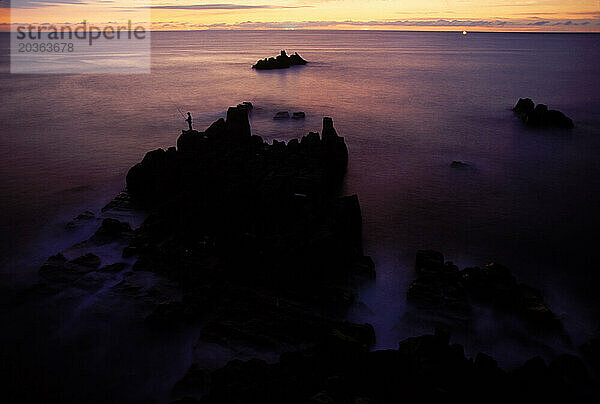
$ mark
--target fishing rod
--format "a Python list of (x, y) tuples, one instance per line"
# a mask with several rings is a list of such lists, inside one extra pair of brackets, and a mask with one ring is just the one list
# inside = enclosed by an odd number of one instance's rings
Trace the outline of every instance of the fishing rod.
[(178, 111), (183, 118), (186, 119), (186, 117), (175, 102), (167, 93), (165, 93), (167, 96), (171, 101)]

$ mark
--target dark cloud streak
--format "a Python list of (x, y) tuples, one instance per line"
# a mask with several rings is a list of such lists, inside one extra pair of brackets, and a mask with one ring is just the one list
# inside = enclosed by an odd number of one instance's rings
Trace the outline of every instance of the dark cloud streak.
[(0, 8), (27, 9), (39, 8), (46, 7), (51, 7), (59, 5), (84, 5), (87, 3), (83, 0), (11, 0), (0, 0)]
[(300, 8), (313, 7), (308, 5), (302, 6), (285, 6), (263, 5), (251, 5), (229, 4), (198, 4), (194, 5), (154, 5), (150, 7), (153, 9), (186, 10), (237, 10), (260, 9), (279, 9)]

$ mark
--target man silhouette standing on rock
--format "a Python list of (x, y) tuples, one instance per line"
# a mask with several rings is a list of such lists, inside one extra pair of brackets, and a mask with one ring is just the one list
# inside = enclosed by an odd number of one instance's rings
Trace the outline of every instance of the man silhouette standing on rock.
[(192, 118), (190, 112), (188, 112), (187, 115), (187, 117), (185, 121), (188, 123), (189, 131), (192, 131)]

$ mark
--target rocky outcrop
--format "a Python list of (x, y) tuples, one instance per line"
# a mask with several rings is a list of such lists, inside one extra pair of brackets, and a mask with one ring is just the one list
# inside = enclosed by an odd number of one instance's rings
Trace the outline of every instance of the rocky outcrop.
[(591, 367), (595, 369), (596, 371), (600, 371), (600, 338), (595, 338), (583, 344), (580, 349), (584, 356), (587, 360)]
[(85, 211), (72, 220), (68, 222), (65, 226), (67, 229), (75, 229), (83, 225), (84, 224), (92, 222), (95, 218), (96, 218), (94, 213), (90, 211)]
[[(178, 191), (198, 191), (198, 182), (212, 183), (214, 187), (228, 187), (217, 176), (226, 176), (241, 186), (235, 193), (250, 197), (272, 185), (282, 186), (280, 196), (288, 198), (296, 194), (319, 193), (340, 180), (347, 163), (347, 149), (343, 139), (336, 134), (331, 121), (324, 120), (323, 139), (318, 134), (312, 133), (302, 138), (300, 142), (293, 140), (287, 145), (278, 141), (269, 147), (259, 136), (251, 136), (246, 109), (239, 106), (228, 109), (227, 120), (219, 119), (204, 132), (186, 131), (177, 139), (177, 148), (159, 149), (147, 153), (143, 160), (130, 169), (127, 175), (127, 187), (130, 194), (143, 202), (152, 204), (168, 198)], [(324, 186), (323, 190), (317, 189)]]
[(273, 118), (275, 120), (289, 120), (290, 118), (294, 120), (300, 120), (305, 119), (306, 116), (304, 112), (293, 112), (291, 116), (288, 111), (279, 111), (281, 112), (277, 112)]
[(248, 114), (250, 110), (247, 104), (240, 104), (235, 107), (229, 107), (227, 111), (226, 128), (226, 134), (233, 138), (246, 138), (251, 136), (250, 125), (248, 119)]
[(258, 60), (256, 64), (251, 67), (258, 70), (284, 69), (297, 65), (306, 65), (308, 62), (301, 57), (296, 51), (292, 56), (288, 56), (284, 49), (280, 54), (276, 57), (267, 58)]
[(362, 246), (362, 217), (357, 195), (337, 196), (348, 160), (348, 152), (344, 139), (337, 134), (331, 118), (323, 118), (322, 134), (314, 132), (286, 143), (275, 140), (270, 146), (259, 137), (251, 135), (247, 107), (241, 104), (228, 109), (226, 118), (217, 121), (204, 131), (184, 131), (177, 141), (177, 148), (149, 152), (127, 175), (128, 190), (134, 199), (154, 211), (135, 233), (122, 255), (137, 258), (132, 270), (155, 272), (180, 283), (184, 291), (183, 301), (159, 305), (146, 321), (154, 328), (171, 327), (176, 323), (205, 320), (200, 339), (224, 345), (240, 344), (280, 352), (291, 346), (313, 344), (333, 327), (338, 327), (345, 311), (354, 300), (353, 292), (339, 287), (339, 282), (349, 277), (372, 278), (375, 269), (370, 258), (364, 256)]
[(513, 371), (507, 372), (499, 368), (495, 360), (488, 355), (478, 354), (474, 360), (467, 358), (461, 345), (449, 343), (450, 335), (443, 332), (407, 339), (400, 342), (397, 349), (371, 352), (365, 349), (364, 338), (333, 331), (329, 337), (313, 348), (301, 351), (282, 354), (278, 363), (270, 364), (258, 359), (246, 361), (234, 360), (222, 368), (209, 373), (193, 367), (180, 386), (185, 385), (188, 394), (196, 385), (196, 391), (207, 392), (199, 401), (190, 397), (175, 402), (180, 403), (367, 403), (424, 402), (477, 403), (484, 401), (493, 403), (516, 402), (574, 402), (593, 403), (598, 397), (595, 385), (590, 380), (585, 366), (578, 358), (568, 355), (559, 356), (548, 365), (540, 358), (534, 358)]
[(539, 127), (547, 127), (570, 128), (574, 127), (573, 121), (561, 112), (556, 110), (549, 110), (547, 105), (539, 104), (536, 106), (532, 100), (528, 98), (520, 98), (513, 110), (527, 125)]
[[(154, 211), (135, 232), (123, 255), (138, 258), (132, 269), (134, 274), (149, 271), (171, 279), (182, 287), (182, 299), (158, 304), (146, 319), (146, 324), (156, 330), (169, 330), (186, 323), (203, 323), (196, 347), (214, 343), (230, 351), (256, 351), (276, 354), (338, 339), (349, 347), (357, 345), (364, 353), (376, 341), (372, 326), (346, 323), (343, 319), (354, 298), (353, 292), (341, 286), (349, 278), (374, 278), (375, 272), (372, 260), (362, 252), (362, 216), (358, 197), (337, 195), (348, 161), (348, 151), (344, 139), (338, 135), (331, 118), (324, 118), (321, 134), (314, 132), (286, 143), (274, 140), (271, 146), (249, 132), (247, 109), (238, 106), (228, 109), (227, 118), (218, 120), (203, 132), (185, 130), (177, 141), (177, 148), (153, 151), (129, 171), (127, 178), (128, 190), (136, 202)], [(205, 377), (197, 362), (175, 390), (187, 390), (191, 382)]]
[(461, 281), (458, 268), (451, 263), (443, 264), (439, 265), (427, 265), (420, 268), (420, 274), (415, 281), (412, 282), (407, 292), (407, 297), (408, 301), (421, 311), (437, 316), (444, 315), (448, 320), (461, 326), (468, 322), (471, 311), (467, 293)]
[(464, 168), (469, 167), (469, 164), (463, 161), (457, 160), (453, 161), (452, 162), (450, 165), (452, 168)]
[(537, 329), (554, 332), (562, 332), (563, 328), (561, 323), (544, 301), (541, 292), (527, 285), (518, 282), (509, 269), (497, 263), (490, 263), (481, 268), (477, 267), (467, 268), (461, 271), (457, 266), (450, 262), (444, 262), (444, 257), (442, 253), (430, 250), (417, 251), (415, 268), (418, 275), (416, 280), (410, 286), (407, 293), (407, 300), (420, 309), (427, 310), (437, 313), (445, 313), (448, 318), (455, 319), (461, 316), (464, 321), (469, 321), (470, 306), (469, 301), (471, 299), (506, 313), (513, 314), (524, 320), (533, 327)]
[(80, 289), (91, 290), (100, 288), (106, 280), (111, 279), (114, 274), (124, 271), (129, 265), (121, 262), (108, 265), (101, 267), (101, 259), (96, 255), (91, 253), (87, 253), (69, 261), (63, 254), (59, 254), (49, 257), (39, 270), (40, 278), (47, 287), (52, 288), (57, 292), (67, 287), (72, 287)]
[(98, 270), (101, 264), (100, 258), (94, 254), (88, 253), (69, 261), (63, 254), (59, 254), (49, 257), (40, 269), (39, 273), (43, 281), (54, 287), (60, 288), (66, 285), (72, 285), (76, 282), (84, 278), (85, 276)]
[(132, 231), (131, 227), (128, 223), (119, 221), (119, 220), (111, 218), (107, 218), (102, 221), (102, 225), (89, 240), (97, 244), (103, 244), (115, 241), (120, 240), (126, 239), (132, 235)]
[(143, 193), (150, 195), (161, 192), (161, 189), (167, 189), (170, 185), (164, 182), (166, 179), (165, 170), (174, 166), (175, 156), (175, 148), (169, 148), (167, 151), (159, 149), (146, 153), (142, 161), (134, 166), (128, 171), (126, 179), (128, 191), (133, 195)]

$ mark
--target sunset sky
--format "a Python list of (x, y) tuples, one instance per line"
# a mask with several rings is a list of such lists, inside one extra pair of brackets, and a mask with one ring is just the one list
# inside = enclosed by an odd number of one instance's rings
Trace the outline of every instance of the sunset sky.
[[(600, 0), (352, 0), (241, 0), (230, 3), (192, 0), (154, 0), (150, 2), (142, 0), (12, 0), (0, 0), (1, 29), (7, 30), (10, 22), (23, 24), (36, 23), (65, 24), (76, 24), (82, 21), (101, 25), (130, 19), (139, 22), (151, 21), (153, 30), (236, 29), (383, 29), (416, 30), (539, 31), (600, 31)], [(152, 8), (149, 15), (147, 7), (150, 3)]]

